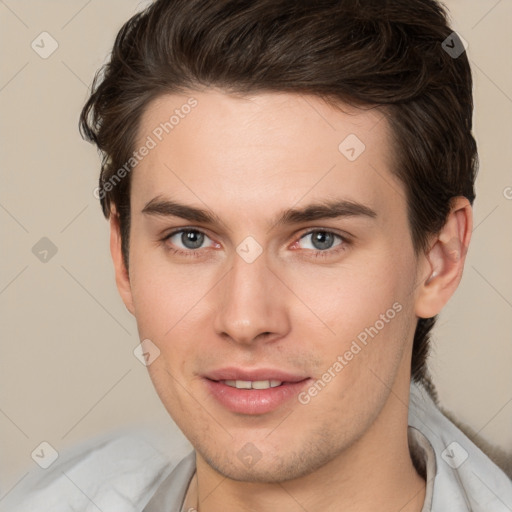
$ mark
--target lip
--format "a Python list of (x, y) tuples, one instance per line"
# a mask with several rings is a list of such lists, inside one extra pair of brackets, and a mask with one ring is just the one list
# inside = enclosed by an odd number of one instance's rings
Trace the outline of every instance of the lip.
[(288, 383), (297, 383), (309, 377), (302, 375), (294, 374), (277, 369), (264, 368), (254, 369), (244, 369), (233, 367), (229, 367), (211, 371), (205, 374), (204, 377), (210, 380), (218, 381), (225, 380), (243, 380), (247, 381), (270, 380), (276, 380)]
[[(285, 403), (297, 396), (300, 391), (312, 380), (310, 377), (294, 374), (280, 370), (267, 368), (255, 369), (244, 369), (231, 367), (211, 371), (202, 377), (209, 392), (220, 405), (232, 412), (248, 415), (259, 415), (268, 413), (277, 409)], [(283, 382), (280, 386), (261, 390), (257, 389), (236, 389), (221, 382), (227, 380), (259, 381), (266, 380), (275, 380)]]

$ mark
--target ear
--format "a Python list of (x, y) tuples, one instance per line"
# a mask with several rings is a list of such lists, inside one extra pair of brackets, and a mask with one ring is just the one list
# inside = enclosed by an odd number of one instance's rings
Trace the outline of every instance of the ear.
[(118, 214), (113, 209), (110, 216), (110, 249), (114, 267), (117, 287), (120, 295), (126, 307), (130, 313), (134, 314), (134, 309), (129, 274), (124, 262), (122, 254), (122, 249), (120, 227)]
[(421, 318), (429, 318), (438, 314), (446, 304), (457, 288), (461, 279), (467, 251), (470, 242), (473, 222), (471, 205), (466, 197), (457, 197), (452, 200), (450, 212), (445, 224), (441, 230), (435, 237), (429, 251), (423, 258), (421, 283), (418, 290), (415, 306), (416, 315)]

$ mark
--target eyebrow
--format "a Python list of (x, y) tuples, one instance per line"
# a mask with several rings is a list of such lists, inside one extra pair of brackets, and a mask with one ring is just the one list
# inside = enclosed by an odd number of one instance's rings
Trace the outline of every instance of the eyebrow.
[[(337, 200), (325, 201), (308, 205), (302, 208), (291, 208), (280, 213), (269, 225), (274, 226), (290, 225), (331, 218), (350, 217), (363, 217), (374, 219), (378, 216), (373, 209), (361, 203), (349, 200), (339, 199)], [(163, 198), (159, 196), (148, 202), (143, 209), (141, 213), (153, 216), (172, 216), (179, 217), (188, 221), (209, 224), (224, 224), (218, 216), (209, 210), (182, 204), (172, 200)]]

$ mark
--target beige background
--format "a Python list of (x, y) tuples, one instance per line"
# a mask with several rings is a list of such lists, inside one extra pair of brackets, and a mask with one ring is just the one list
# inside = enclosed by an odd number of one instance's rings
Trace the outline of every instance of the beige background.
[[(108, 226), (93, 195), (100, 163), (94, 148), (80, 139), (76, 123), (94, 73), (103, 62), (122, 23), (136, 11), (141, 2), (122, 0), (58, 1), (0, 0), (0, 32), (2, 55), (0, 66), (1, 150), (2, 187), (0, 191), (0, 220), (3, 243), (0, 289), (2, 324), (0, 372), (0, 501), (28, 472), (41, 471), (29, 455), (44, 440), (59, 450), (126, 423), (157, 422), (168, 428), (172, 426), (150, 383), (146, 370), (132, 353), (138, 341), (135, 323), (117, 295), (108, 248)], [(435, 334), (431, 368), (443, 405), (487, 439), (512, 453), (512, 174), (512, 70), (510, 66), (512, 0), (448, 0), (454, 27), (467, 42), (475, 83), (475, 130), (481, 161), (475, 209), (475, 227), (462, 284), (441, 318)], [(51, 56), (44, 60), (30, 46), (42, 31), (48, 31), (60, 46)], [(42, 237), (48, 237), (59, 251), (44, 264), (32, 253), (32, 248)]]

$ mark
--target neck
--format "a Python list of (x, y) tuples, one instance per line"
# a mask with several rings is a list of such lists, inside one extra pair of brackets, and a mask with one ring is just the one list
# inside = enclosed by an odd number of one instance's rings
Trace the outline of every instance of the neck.
[(229, 479), (218, 473), (196, 453), (197, 470), (185, 501), (185, 510), (239, 512), (251, 511), (272, 512), (276, 510), (291, 512), (326, 512), (343, 510), (349, 512), (364, 512), (376, 510), (383, 512), (421, 512), (425, 496), (425, 481), (416, 471), (412, 462), (408, 446), (407, 425), (409, 390), (407, 381), (406, 392), (401, 385), (401, 393), (392, 392), (381, 412), (368, 430), (354, 443), (342, 453), (313, 473), (297, 479), (278, 483), (242, 482)]

